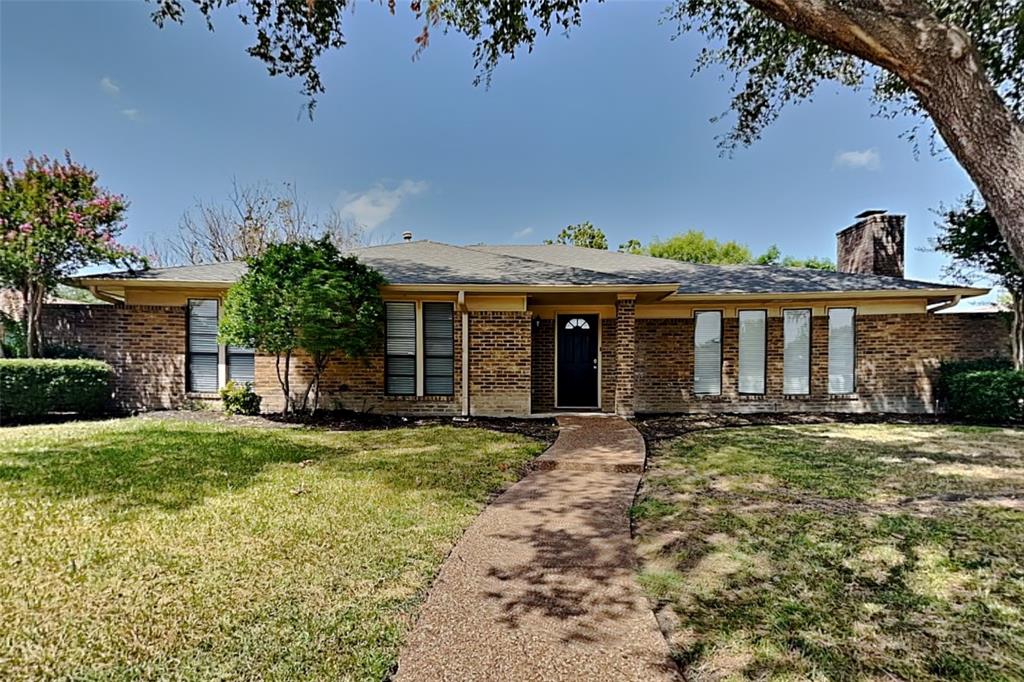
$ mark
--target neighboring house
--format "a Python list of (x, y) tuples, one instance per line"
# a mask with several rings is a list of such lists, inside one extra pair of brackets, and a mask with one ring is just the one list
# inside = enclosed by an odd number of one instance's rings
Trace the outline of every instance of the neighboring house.
[[(565, 409), (616, 412), (764, 411), (934, 411), (932, 381), (940, 359), (984, 357), (1008, 352), (1007, 326), (1000, 315), (934, 315), (934, 311), (987, 290), (903, 280), (904, 217), (869, 211), (839, 235), (839, 273), (765, 266), (710, 266), (559, 245), (511, 246), (457, 246), (419, 240), (356, 250), (358, 257), (388, 278), (383, 293), (387, 309), (386, 343), (368, 359), (332, 361), (323, 382), (324, 401), (333, 406), (398, 414), (527, 415)], [(47, 312), (52, 334), (111, 360), (117, 374), (118, 400), (132, 409), (173, 408), (192, 398), (209, 398), (229, 379), (252, 382), (270, 411), (282, 406), (273, 358), (216, 344), (217, 319), (224, 293), (246, 271), (244, 263), (226, 263), (84, 277), (77, 281), (114, 306), (51, 306)], [(293, 387), (309, 381), (308, 363), (300, 358), (294, 370)]]

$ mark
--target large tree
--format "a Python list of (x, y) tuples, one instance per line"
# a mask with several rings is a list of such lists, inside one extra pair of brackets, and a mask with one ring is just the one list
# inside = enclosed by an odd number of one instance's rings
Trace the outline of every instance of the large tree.
[(67, 152), (63, 160), (28, 155), (19, 169), (10, 159), (0, 169), (0, 285), (15, 289), (21, 294), (25, 329), (25, 350), (28, 357), (40, 357), (44, 349), (42, 322), (44, 301), (64, 280), (89, 265), (109, 265), (125, 267), (145, 267), (147, 261), (132, 247), (122, 245), (116, 240), (125, 229), (124, 214), (127, 204), (123, 197), (110, 193), (97, 184), (97, 174), (72, 160)]
[[(1024, 264), (1024, 7), (1020, 0), (674, 0), (666, 12), (685, 31), (697, 31), (709, 41), (697, 65), (723, 64), (734, 73), (732, 107), (737, 121), (726, 143), (752, 143), (787, 103), (811, 97), (820, 83), (830, 81), (853, 87), (873, 86), (874, 96), (887, 108), (930, 118), (937, 132), (977, 186), (1018, 263)], [(304, 91), (311, 99), (324, 90), (317, 63), (323, 52), (346, 45), (342, 19), (355, 0), (191, 0), (210, 23), (216, 9), (231, 6), (235, 15), (257, 32), (249, 54), (265, 63), (270, 74), (302, 78)], [(418, 50), (427, 46), (432, 28), (460, 30), (477, 44), (473, 55), (484, 79), (504, 56), (531, 49), (539, 34), (580, 25), (582, 0), (412, 0), (410, 9), (423, 20), (423, 30), (415, 39)], [(188, 0), (155, 0), (157, 25), (182, 20)], [(388, 7), (395, 12), (396, 2), (388, 0)]]
[(618, 251), (702, 264), (779, 265), (786, 267), (825, 270), (835, 270), (835, 265), (830, 259), (818, 257), (798, 258), (791, 256), (783, 256), (780, 249), (775, 245), (771, 245), (764, 253), (755, 257), (747, 245), (734, 240), (722, 241), (706, 235), (703, 231), (689, 230), (672, 236), (664, 240), (656, 238), (645, 247), (638, 239), (632, 239), (620, 245)]
[(1009, 294), (1013, 318), (1011, 336), (1013, 361), (1016, 369), (1024, 369), (1024, 269), (1016, 262), (999, 232), (991, 212), (972, 195), (967, 195), (958, 206), (943, 211), (938, 235), (934, 240), (935, 248), (951, 257), (951, 264), (946, 268), (947, 274), (961, 281), (971, 283), (981, 278), (1005, 288)]

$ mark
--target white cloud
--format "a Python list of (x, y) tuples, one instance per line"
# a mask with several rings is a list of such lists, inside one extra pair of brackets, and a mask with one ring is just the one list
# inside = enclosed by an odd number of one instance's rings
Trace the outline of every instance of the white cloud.
[(841, 167), (853, 169), (861, 169), (874, 171), (881, 169), (881, 156), (877, 149), (872, 148), (864, 150), (851, 150), (840, 152), (835, 156), (833, 165), (836, 167)]
[(119, 94), (121, 90), (120, 86), (116, 83), (108, 76), (104, 76), (99, 82), (100, 88), (109, 95), (115, 96)]
[(133, 108), (123, 109), (121, 112), (124, 116), (133, 121), (138, 120), (141, 112), (137, 109)]
[(534, 227), (527, 227), (514, 232), (513, 235), (516, 238), (524, 238), (534, 233)]
[(349, 193), (343, 194), (339, 200), (341, 213), (350, 218), (366, 230), (373, 230), (390, 218), (406, 198), (423, 193), (428, 187), (428, 182), (405, 179), (392, 188), (382, 183), (378, 183), (365, 191), (353, 194)]

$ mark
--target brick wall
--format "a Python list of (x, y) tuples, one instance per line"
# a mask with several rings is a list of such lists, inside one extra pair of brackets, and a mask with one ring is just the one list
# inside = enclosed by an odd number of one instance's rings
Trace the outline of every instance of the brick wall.
[(829, 396), (827, 375), (828, 321), (826, 317), (812, 317), (811, 395), (807, 396), (786, 396), (782, 395), (783, 353), (782, 318), (768, 317), (768, 356), (766, 364), (766, 395), (745, 397), (737, 392), (738, 324), (737, 318), (723, 318), (723, 383), (721, 396), (693, 396), (693, 319), (637, 319), (637, 361), (636, 408), (637, 412), (854, 411), (928, 412), (934, 409), (933, 382), (941, 359), (968, 359), (1008, 353), (1008, 337), (1005, 319), (998, 315), (963, 314), (935, 315), (901, 315), (857, 316), (856, 382), (858, 392), (853, 396)]
[(112, 366), (115, 377), (114, 403), (125, 410), (178, 408), (185, 399), (184, 385), (185, 367), (185, 311), (183, 307), (169, 306), (75, 305), (47, 305), (44, 314), (44, 334), (48, 343), (80, 348), (90, 356), (107, 361)]
[[(419, 415), (457, 415), (461, 413), (462, 369), (461, 340), (461, 315), (457, 310), (454, 317), (454, 390), (452, 396), (388, 396), (385, 392), (385, 372), (383, 343), (377, 351), (364, 358), (353, 359), (337, 356), (331, 359), (321, 379), (321, 407), (380, 413)], [(267, 411), (281, 411), (284, 401), (273, 356), (257, 355), (255, 365), (255, 389), (263, 397), (262, 410)], [(300, 354), (292, 358), (289, 378), (291, 395), (301, 396), (312, 377), (312, 364), (307, 355)]]
[(531, 388), (531, 339), (532, 335), (531, 313), (523, 311), (479, 311), (470, 313), (470, 409), (472, 414), (495, 416), (511, 415), (520, 416), (530, 414)]
[(601, 411), (613, 413), (615, 409), (616, 381), (617, 373), (616, 344), (616, 319), (600, 319), (601, 341)]
[(542, 413), (554, 411), (554, 319), (537, 319), (533, 321), (532, 333), (531, 384), (532, 408), (533, 412)]

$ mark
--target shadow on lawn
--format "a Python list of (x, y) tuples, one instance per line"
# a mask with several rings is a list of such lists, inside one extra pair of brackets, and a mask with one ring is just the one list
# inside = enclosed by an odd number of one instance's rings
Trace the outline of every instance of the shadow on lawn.
[(445, 428), (352, 433), (213, 428), (193, 425), (147, 424), (124, 428), (120, 424), (26, 445), (1, 448), (0, 483), (9, 483), (25, 494), (43, 494), (59, 498), (89, 498), (121, 510), (147, 506), (176, 511), (201, 502), (207, 497), (249, 486), (267, 470), (280, 465), (328, 467), (342, 476), (372, 477), (398, 491), (431, 489), (460, 498), (483, 498), (507, 478), (506, 449), (525, 446), (506, 442), (508, 438), (492, 433)]

